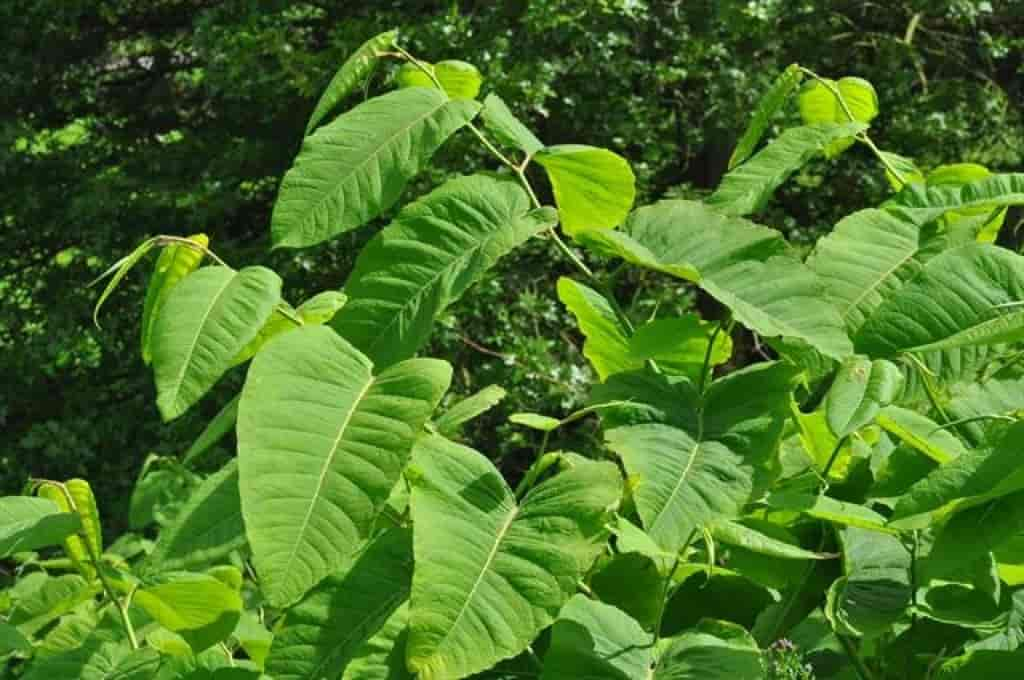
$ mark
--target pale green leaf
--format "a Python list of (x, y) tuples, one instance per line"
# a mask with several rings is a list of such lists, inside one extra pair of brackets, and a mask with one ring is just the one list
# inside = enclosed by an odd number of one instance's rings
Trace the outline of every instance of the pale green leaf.
[(877, 424), (883, 429), (936, 462), (942, 464), (946, 463), (964, 454), (966, 450), (963, 444), (952, 434), (947, 429), (943, 429), (931, 419), (915, 412), (891, 404), (881, 411), (876, 418)]
[(15, 553), (28, 551), (59, 544), (80, 529), (81, 523), (78, 514), (63, 511), (60, 505), (49, 499), (20, 496), (0, 496), (0, 558), (7, 558)]
[(955, 211), (962, 213), (978, 209), (993, 211), (998, 208), (1024, 204), (1024, 173), (997, 174), (964, 184), (936, 184), (929, 185), (917, 183), (905, 187), (893, 200), (893, 204), (909, 218), (922, 225), (942, 217), (948, 213)]
[(610, 229), (619, 225), (626, 217), (633, 205), (636, 193), (635, 178), (629, 163), (623, 158), (610, 150), (582, 145), (558, 145), (546, 147), (534, 154), (533, 159), (546, 170), (551, 183), (563, 230), (571, 236), (585, 229)]
[(240, 400), (238, 424), (240, 486), (243, 515), (263, 593), (277, 606), (289, 605), (326, 576), (337, 570), (369, 537), (376, 518), (403, 470), (415, 439), (449, 385), (452, 370), (446, 362), (430, 359), (409, 360), (395, 365), (374, 376), (370, 360), (326, 326), (308, 326), (281, 336), (255, 357)]
[(538, 232), (555, 224), (556, 217), (552, 208), (533, 210), (526, 192), (513, 179), (479, 174), (454, 179), (408, 206), (362, 250), (344, 288), (349, 300), (331, 323), (340, 334), (382, 367), (412, 356), (428, 340), (435, 317), (466, 292), (497, 260)]
[(506, 397), (506, 391), (498, 385), (489, 385), (478, 392), (454, 404), (435, 420), (435, 426), (440, 434), (447, 436), (451, 436), (457, 433), (463, 424), (491, 409)]
[(867, 529), (884, 533), (895, 533), (895, 531), (886, 527), (886, 518), (867, 507), (853, 503), (837, 500), (827, 496), (787, 491), (771, 493), (766, 500), (768, 506), (773, 509), (801, 512), (811, 517), (846, 526)]
[(233, 359), (255, 336), (270, 316), (280, 299), (281, 280), (273, 271), (262, 267), (248, 267), (238, 271), (218, 266), (203, 268), (189, 275), (169, 292), (154, 325), (152, 337), (153, 361), (159, 411), (165, 421), (177, 418), (198, 401), (219, 379), (229, 367)]
[(143, 362), (150, 365), (152, 358), (152, 334), (153, 326), (168, 292), (178, 283), (197, 268), (204, 256), (203, 250), (210, 243), (206, 234), (197, 234), (187, 238), (202, 247), (197, 249), (183, 244), (173, 244), (166, 247), (160, 254), (147, 286), (141, 325), (142, 332), (141, 340)]
[(227, 557), (231, 552), (244, 546), (246, 541), (239, 494), (239, 478), (237, 460), (232, 460), (216, 473), (207, 477), (191, 495), (178, 512), (173, 522), (162, 529), (147, 563), (152, 570), (158, 569), (163, 571), (198, 568)]
[(858, 356), (849, 358), (841, 365), (825, 400), (825, 411), (828, 424), (833, 434), (840, 438), (845, 437), (873, 422), (880, 410), (893, 402), (900, 396), (904, 383), (904, 376), (898, 367), (885, 360), (871, 360)]
[(488, 668), (525, 650), (539, 632), (553, 621), (560, 608), (576, 589), (576, 583), (602, 550), (608, 534), (606, 523), (619, 502), (622, 481), (613, 463), (582, 462), (534, 487), (517, 506), (515, 496), (493, 465), (476, 451), (434, 436), (419, 440), (410, 473), (413, 488), (411, 501), (416, 565), (413, 578), (407, 658), (409, 666), (423, 680), (453, 680)]
[[(725, 332), (714, 333), (716, 324), (701, 320), (695, 313), (679, 317), (656, 319), (638, 327), (629, 341), (629, 353), (638, 360), (655, 360), (660, 369), (689, 377), (698, 381), (706, 357), (710, 368), (727, 362), (732, 354), (733, 345), (731, 337)], [(709, 354), (708, 346), (714, 336), (714, 344)]]
[(436, 88), (435, 77), (447, 95), (454, 99), (475, 99), (478, 94), (484, 78), (474, 65), (461, 60), (445, 60), (434, 64), (421, 61), (417, 64), (410, 62), (405, 63), (396, 74), (396, 82), (400, 88), (420, 87)]
[(803, 78), (803, 73), (798, 64), (791, 64), (777, 77), (767, 92), (762, 95), (747, 127), (730, 157), (728, 168), (730, 170), (742, 163), (753, 153), (774, 117), (785, 105), (793, 91), (798, 87)]
[(239, 593), (218, 579), (210, 575), (179, 572), (165, 576), (159, 583), (136, 589), (132, 602), (169, 630), (183, 637), (196, 653), (226, 639), (236, 627), (242, 607), (242, 601)]
[(813, 158), (821, 154), (838, 140), (851, 137), (864, 130), (866, 126), (860, 123), (821, 123), (787, 129), (754, 156), (725, 175), (717, 189), (707, 199), (707, 204), (728, 215), (739, 216), (759, 212), (765, 207), (775, 191), (793, 174)]
[(957, 513), (944, 524), (937, 534), (928, 561), (928, 572), (939, 574), (953, 573), (973, 564), (1012, 539), (1024, 532), (1024, 491), (1018, 491)]
[(318, 129), (306, 139), (293, 166), (284, 177), (273, 214), (271, 228), (274, 247), (304, 247), (313, 245), (360, 226), (392, 206), (400, 195), (409, 179), (419, 172), (432, 155), (450, 135), (470, 121), (480, 108), (476, 102), (451, 99), (436, 89), (411, 88), (393, 92), (367, 101)]
[(565, 277), (560, 277), (557, 284), (557, 293), (559, 298), (576, 319), (581, 331), (585, 337), (583, 353), (592, 364), (600, 380), (604, 381), (610, 374), (641, 368), (644, 362), (631, 355), (629, 349), (629, 339), (621, 325), (610, 302), (598, 292), (583, 284)]
[(835, 554), (816, 552), (804, 549), (797, 545), (782, 541), (741, 523), (727, 520), (717, 520), (709, 525), (711, 536), (717, 541), (751, 551), (760, 554), (781, 559), (794, 560), (821, 560), (835, 558)]
[(335, 74), (321, 95), (304, 131), (307, 136), (327, 117), (333, 113), (344, 100), (364, 83), (373, 71), (379, 60), (378, 53), (391, 48), (397, 36), (397, 30), (391, 30), (379, 34), (369, 39), (350, 55)]
[(532, 413), (514, 413), (509, 416), (509, 422), (527, 427), (536, 430), (544, 432), (550, 432), (557, 428), (561, 425), (561, 421), (553, 417)]
[[(835, 81), (826, 78), (827, 85), (816, 79), (807, 81), (798, 96), (798, 106), (804, 124), (827, 123), (846, 123), (852, 121), (868, 124), (877, 116), (879, 109), (877, 93), (872, 85), (866, 80), (855, 77), (845, 77)], [(853, 144), (852, 134), (849, 138), (834, 141), (826, 149), (826, 156), (834, 157)], [(842, 97), (845, 108), (829, 86), (836, 89)]]
[(276, 635), (267, 664), (267, 672), (277, 680), (320, 680), (324, 678), (338, 678), (366, 643), (374, 636), (409, 595), (412, 567), (411, 536), (407, 530), (393, 529), (375, 539), (346, 567), (327, 578), (286, 614), (286, 624)]
[(544, 148), (544, 144), (513, 114), (505, 102), (498, 95), (491, 93), (484, 99), (481, 117), (486, 127), (501, 143), (514, 148), (518, 148), (530, 157)]

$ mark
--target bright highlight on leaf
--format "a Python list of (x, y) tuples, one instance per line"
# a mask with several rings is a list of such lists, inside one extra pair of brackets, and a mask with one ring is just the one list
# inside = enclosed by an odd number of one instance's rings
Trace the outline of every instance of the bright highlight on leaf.
[(610, 229), (619, 225), (633, 207), (636, 191), (634, 174), (628, 162), (620, 156), (606, 149), (580, 145), (559, 145), (546, 147), (533, 156), (534, 160), (545, 168), (551, 183), (562, 227), (567, 234), (574, 235), (585, 229)]

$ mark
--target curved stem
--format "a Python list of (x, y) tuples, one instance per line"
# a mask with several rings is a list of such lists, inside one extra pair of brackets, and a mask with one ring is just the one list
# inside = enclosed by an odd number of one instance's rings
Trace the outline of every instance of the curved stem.
[(827, 485), (828, 474), (838, 457), (839, 452), (849, 437), (849, 435), (846, 435), (838, 439), (824, 468), (821, 476)]

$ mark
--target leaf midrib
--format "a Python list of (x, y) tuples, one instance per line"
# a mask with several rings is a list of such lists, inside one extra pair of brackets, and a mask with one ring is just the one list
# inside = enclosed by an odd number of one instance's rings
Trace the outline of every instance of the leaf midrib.
[(301, 543), (304, 543), (304, 536), (306, 532), (315, 507), (322, 493), (327, 473), (340, 448), (345, 433), (362, 400), (376, 381), (371, 374), (353, 402), (352, 406), (346, 414), (340, 426), (330, 451), (321, 468), (316, 489), (310, 498), (309, 504), (301, 525), (292, 544), (292, 548), (281, 572), (287, 572), (291, 567)]

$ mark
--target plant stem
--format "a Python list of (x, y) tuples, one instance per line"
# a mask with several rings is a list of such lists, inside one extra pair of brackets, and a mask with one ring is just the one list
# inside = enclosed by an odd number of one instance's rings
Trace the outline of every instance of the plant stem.
[(839, 640), (852, 663), (858, 676), (862, 680), (873, 680), (873, 676), (859, 656), (851, 641), (846, 636), (836, 633), (836, 636)]
[(837, 458), (842, 447), (849, 437), (849, 435), (845, 435), (838, 439), (824, 468), (822, 473), (822, 477), (826, 484), (827, 484), (828, 475)]
[(699, 378), (699, 393), (703, 395), (711, 367), (710, 362), (713, 351), (714, 343), (726, 324), (728, 324), (731, 332), (732, 322), (731, 313), (727, 313), (719, 322), (712, 334), (707, 347), (704, 358), (701, 372)]

